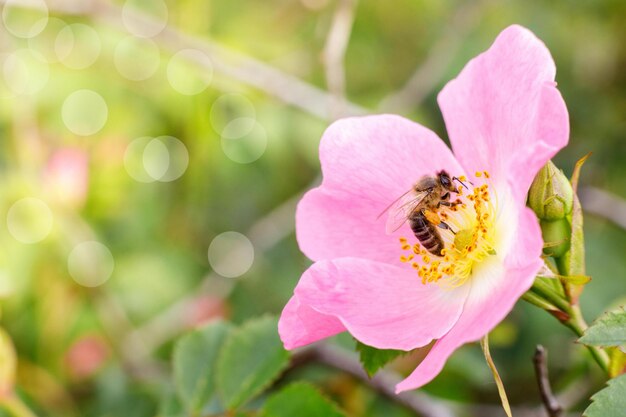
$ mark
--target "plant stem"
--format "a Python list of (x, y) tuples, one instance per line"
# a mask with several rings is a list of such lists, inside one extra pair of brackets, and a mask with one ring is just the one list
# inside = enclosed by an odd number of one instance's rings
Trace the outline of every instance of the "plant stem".
[(544, 299), (558, 308), (565, 313), (569, 314), (572, 307), (565, 299), (555, 292), (555, 290), (543, 282), (538, 277), (533, 284), (530, 291), (540, 297)]
[[(527, 301), (551, 313), (553, 313), (555, 307), (562, 312), (565, 313), (564, 317), (559, 319), (565, 326), (569, 328), (580, 338), (588, 327), (579, 305), (572, 305), (560, 295), (539, 279), (536, 279), (530, 290), (522, 297)], [(609, 365), (609, 355), (602, 349), (592, 346), (585, 345), (603, 371), (608, 373)]]
[[(575, 305), (571, 307), (570, 319), (564, 322), (563, 323), (575, 333), (579, 338), (583, 335), (588, 326), (578, 305)], [(608, 373), (609, 369), (609, 357), (605, 350), (593, 346), (585, 345), (604, 372)]]
[(543, 298), (536, 294), (528, 290), (522, 297), (522, 299), (542, 309), (547, 310), (551, 310), (556, 309), (556, 307)]
[[(576, 287), (566, 283), (562, 283), (567, 299), (569, 319), (562, 322), (568, 327), (580, 338), (588, 327), (578, 303), (578, 298), (580, 291), (576, 292), (572, 290)], [(571, 264), (572, 260), (565, 257), (555, 259), (558, 270), (561, 275), (568, 275), (576, 273), (585, 275), (584, 260), (584, 253), (582, 260), (573, 271)], [(585, 345), (592, 355), (595, 360), (604, 372), (609, 374), (609, 365), (610, 359), (606, 351), (600, 348), (593, 346)]]

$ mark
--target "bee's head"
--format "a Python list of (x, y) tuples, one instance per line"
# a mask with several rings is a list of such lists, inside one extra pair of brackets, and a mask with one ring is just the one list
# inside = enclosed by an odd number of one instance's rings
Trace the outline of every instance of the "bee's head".
[(454, 185), (453, 184), (453, 180), (450, 176), (446, 171), (442, 170), (436, 175), (438, 175), (438, 179), (440, 183), (446, 190), (455, 192), (457, 191)]

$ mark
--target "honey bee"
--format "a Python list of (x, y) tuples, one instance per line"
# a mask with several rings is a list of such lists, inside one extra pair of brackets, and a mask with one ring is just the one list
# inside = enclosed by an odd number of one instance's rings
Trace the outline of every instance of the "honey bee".
[(391, 210), (386, 225), (387, 235), (397, 231), (407, 220), (415, 236), (426, 250), (435, 256), (443, 256), (444, 242), (437, 228), (448, 230), (455, 234), (456, 232), (439, 216), (438, 211), (441, 206), (453, 207), (461, 201), (450, 202), (451, 193), (458, 193), (453, 181), (458, 182), (467, 188), (457, 177), (452, 177), (443, 169), (434, 176), (427, 175), (421, 178), (411, 189), (401, 196), (388, 207), (381, 214)]

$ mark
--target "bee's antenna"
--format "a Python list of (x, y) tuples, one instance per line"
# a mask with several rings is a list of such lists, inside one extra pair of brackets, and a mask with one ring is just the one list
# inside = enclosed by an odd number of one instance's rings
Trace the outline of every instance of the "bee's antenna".
[(462, 185), (468, 190), (470, 189), (457, 177), (452, 177), (453, 181), (457, 181)]

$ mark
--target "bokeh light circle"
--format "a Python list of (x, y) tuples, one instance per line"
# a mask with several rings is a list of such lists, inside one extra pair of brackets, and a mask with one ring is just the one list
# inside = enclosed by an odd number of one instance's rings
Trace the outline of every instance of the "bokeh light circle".
[(189, 154), (187, 149), (183, 142), (176, 138), (171, 136), (161, 136), (155, 139), (162, 142), (167, 148), (169, 155), (169, 164), (168, 169), (165, 173), (159, 180), (163, 182), (168, 182), (173, 181), (181, 177), (187, 170), (189, 162)]
[(96, 287), (105, 283), (112, 275), (114, 268), (114, 259), (109, 249), (101, 243), (96, 241), (86, 241), (75, 246), (69, 254), (67, 262), (68, 271), (72, 278), (79, 284), (88, 287)]
[(177, 91), (182, 94), (189, 95), (195, 95), (200, 93), (206, 89), (212, 80), (213, 73), (211, 61), (207, 55), (201, 51), (194, 49), (185, 49), (178, 52), (170, 58), (167, 68), (167, 78), (171, 86)]
[(229, 278), (236, 278), (246, 273), (252, 265), (254, 260), (254, 247), (248, 238), (242, 234), (234, 231), (230, 231), (222, 233), (214, 238), (211, 243), (208, 250), (208, 256), (209, 262), (214, 271), (220, 275)]
[[(211, 124), (214, 130), (223, 137), (230, 138), (239, 138), (249, 133), (254, 129), (256, 120), (256, 111), (254, 106), (250, 99), (241, 94), (235, 93), (229, 93), (221, 96), (214, 102), (211, 108), (210, 117)], [(230, 123), (235, 120), (241, 120), (237, 123)], [(227, 125), (231, 128), (226, 129)]]
[(160, 52), (158, 47), (154, 42), (149, 39), (132, 36), (128, 36), (120, 41), (115, 49), (114, 60), (116, 68), (121, 75), (130, 80), (135, 81), (141, 81), (149, 78), (154, 75), (158, 68), (160, 63)]
[[(127, 31), (136, 36), (148, 38), (157, 35), (166, 27), (168, 19), (168, 9), (166, 3), (162, 0), (127, 0), (122, 8), (122, 21)], [(146, 14), (150, 16), (150, 20), (142, 19), (141, 15)]]
[(49, 18), (44, 30), (36, 36), (28, 39), (28, 45), (30, 49), (39, 53), (42, 54), (49, 63), (58, 62), (59, 60), (55, 49), (56, 47), (56, 41), (58, 34), (68, 26), (65, 21), (54, 17)]
[(55, 41), (55, 51), (60, 62), (69, 68), (74, 69), (85, 69), (94, 63), (98, 58), (102, 49), (101, 40), (97, 32), (91, 27), (87, 25), (79, 23), (74, 23), (67, 26), (59, 31)]
[(6, 29), (14, 36), (22, 38), (30, 38), (36, 36), (45, 28), (48, 21), (48, 8), (44, 0), (5, 0), (2, 11), (2, 20)]
[(6, 88), (16, 95), (34, 95), (43, 89), (46, 85), (49, 79), (49, 69), (48, 64), (43, 56), (37, 52), (27, 49), (21, 49), (5, 56), (2, 67), (3, 71), (4, 81)]
[(67, 97), (62, 106), (62, 118), (64, 123), (69, 130), (78, 135), (85, 136), (93, 135), (103, 128), (108, 118), (108, 107), (103, 97), (94, 91), (86, 89), (82, 89), (74, 92)]
[(15, 291), (16, 285), (15, 281), (9, 273), (9, 272), (3, 269), (0, 269), (0, 298), (5, 298), (12, 295)]
[(157, 139), (151, 139), (146, 145), (143, 151), (143, 163), (146, 173), (155, 180), (158, 180), (164, 176), (169, 169), (170, 159), (169, 151), (164, 143)]
[(149, 137), (141, 137), (134, 140), (127, 146), (124, 157), (124, 165), (127, 172), (132, 178), (140, 182), (148, 183), (156, 181), (167, 182), (176, 180), (185, 173), (189, 163), (189, 154), (187, 149), (183, 142), (176, 138), (171, 136), (160, 136), (155, 138)]
[[(245, 164), (253, 162), (260, 158), (264, 153), (267, 147), (267, 143), (268, 139), (266, 130), (256, 121), (251, 131), (244, 135), (239, 137), (231, 136), (222, 136), (221, 141), (222, 150), (227, 157), (233, 161), (238, 163)], [(228, 133), (244, 131), (249, 121), (247, 118), (239, 118), (232, 121), (225, 127), (224, 131)], [(242, 124), (245, 126), (238, 126)]]
[(12, 205), (8, 211), (7, 216), (7, 227), (11, 235), (20, 242), (28, 244), (40, 242), (50, 234), (53, 226), (53, 213), (45, 202), (36, 198), (28, 197), (19, 200)]
[(135, 180), (139, 182), (146, 183), (154, 182), (155, 181), (146, 171), (144, 164), (144, 151), (147, 144), (154, 138), (146, 136), (134, 139), (127, 147), (124, 156), (124, 166), (127, 173)]

